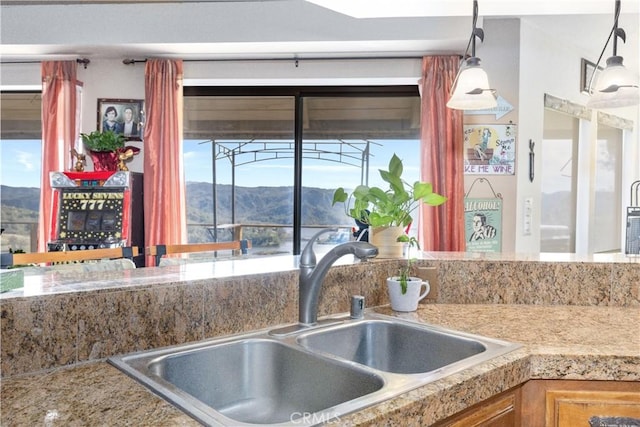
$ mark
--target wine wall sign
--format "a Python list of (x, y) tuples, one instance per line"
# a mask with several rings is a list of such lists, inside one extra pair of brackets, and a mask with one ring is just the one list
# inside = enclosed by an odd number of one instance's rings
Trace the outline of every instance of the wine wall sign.
[(464, 125), (464, 148), (465, 174), (488, 175), (515, 175), (516, 147), (516, 133), (515, 124), (511, 124)]

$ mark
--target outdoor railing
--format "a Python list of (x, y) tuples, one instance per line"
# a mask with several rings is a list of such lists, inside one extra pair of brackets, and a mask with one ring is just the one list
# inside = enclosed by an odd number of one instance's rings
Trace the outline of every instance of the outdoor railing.
[[(187, 223), (187, 230), (201, 228), (206, 230), (207, 234), (194, 241), (188, 243), (202, 243), (214, 241), (217, 233), (217, 241), (226, 241), (244, 238), (245, 230), (260, 228), (276, 230), (281, 229), (292, 229), (293, 226), (288, 224), (254, 223), (224, 224), (219, 225), (216, 227), (211, 223)], [(0, 226), (7, 233), (18, 236), (22, 235), (29, 240), (29, 247), (11, 247), (15, 250), (20, 248), (26, 252), (37, 252), (37, 243), (38, 223), (26, 221), (3, 221)], [(350, 230), (352, 226), (346, 225), (337, 225), (303, 225), (302, 229), (308, 229), (335, 228), (343, 230)], [(13, 226), (21, 226), (19, 225), (28, 226), (28, 233), (16, 232), (12, 230)], [(2, 251), (8, 251), (11, 244), (5, 242), (2, 238)]]

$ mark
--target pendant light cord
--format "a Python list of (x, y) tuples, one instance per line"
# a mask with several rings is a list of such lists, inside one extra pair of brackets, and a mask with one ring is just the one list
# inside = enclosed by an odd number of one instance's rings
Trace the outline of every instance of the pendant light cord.
[(479, 37), (482, 42), (484, 38), (484, 32), (480, 29), (477, 28), (478, 12), (478, 5), (477, 0), (474, 0), (473, 7), (472, 32), (462, 58), (461, 63), (465, 60), (471, 46), (471, 56), (475, 58), (475, 38)]
[[(601, 52), (596, 63), (595, 67), (589, 82), (588, 89), (588, 93), (591, 94), (592, 92), (592, 87), (596, 73), (596, 72), (608, 45), (613, 35), (614, 38), (613, 45), (613, 55), (616, 57), (617, 53), (618, 21), (621, 7), (620, 6), (620, 0), (616, 0), (615, 7), (614, 19), (614, 23), (612, 28)], [(624, 32), (621, 33), (624, 34)]]
[(479, 37), (482, 42), (484, 38), (484, 34), (483, 30), (476, 27), (478, 18), (478, 5), (477, 0), (474, 0), (473, 5), (472, 32), (465, 50), (460, 60), (458, 70), (453, 83), (451, 87), (454, 88), (455, 87), (461, 73), (463, 64), (464, 64), (467, 58), (470, 46), (472, 48), (471, 57), (475, 57), (475, 38)]

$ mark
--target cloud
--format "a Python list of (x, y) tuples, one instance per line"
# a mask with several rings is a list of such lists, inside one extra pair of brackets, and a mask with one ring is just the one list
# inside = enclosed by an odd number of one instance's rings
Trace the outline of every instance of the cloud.
[(35, 169), (34, 158), (33, 154), (25, 151), (15, 150), (15, 157), (18, 164), (22, 165), (24, 170), (31, 171)]

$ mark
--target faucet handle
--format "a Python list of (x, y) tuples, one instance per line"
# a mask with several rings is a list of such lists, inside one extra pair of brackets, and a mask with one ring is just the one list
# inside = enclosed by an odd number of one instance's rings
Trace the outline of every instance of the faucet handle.
[(313, 245), (319, 236), (325, 233), (334, 232), (339, 230), (336, 228), (328, 228), (319, 231), (311, 238), (303, 250), (300, 256), (299, 265), (301, 267), (312, 267), (316, 266), (316, 258), (315, 254), (313, 250)]
[(353, 295), (351, 298), (351, 303), (350, 318), (356, 319), (360, 319), (364, 317), (364, 296), (358, 295)]

